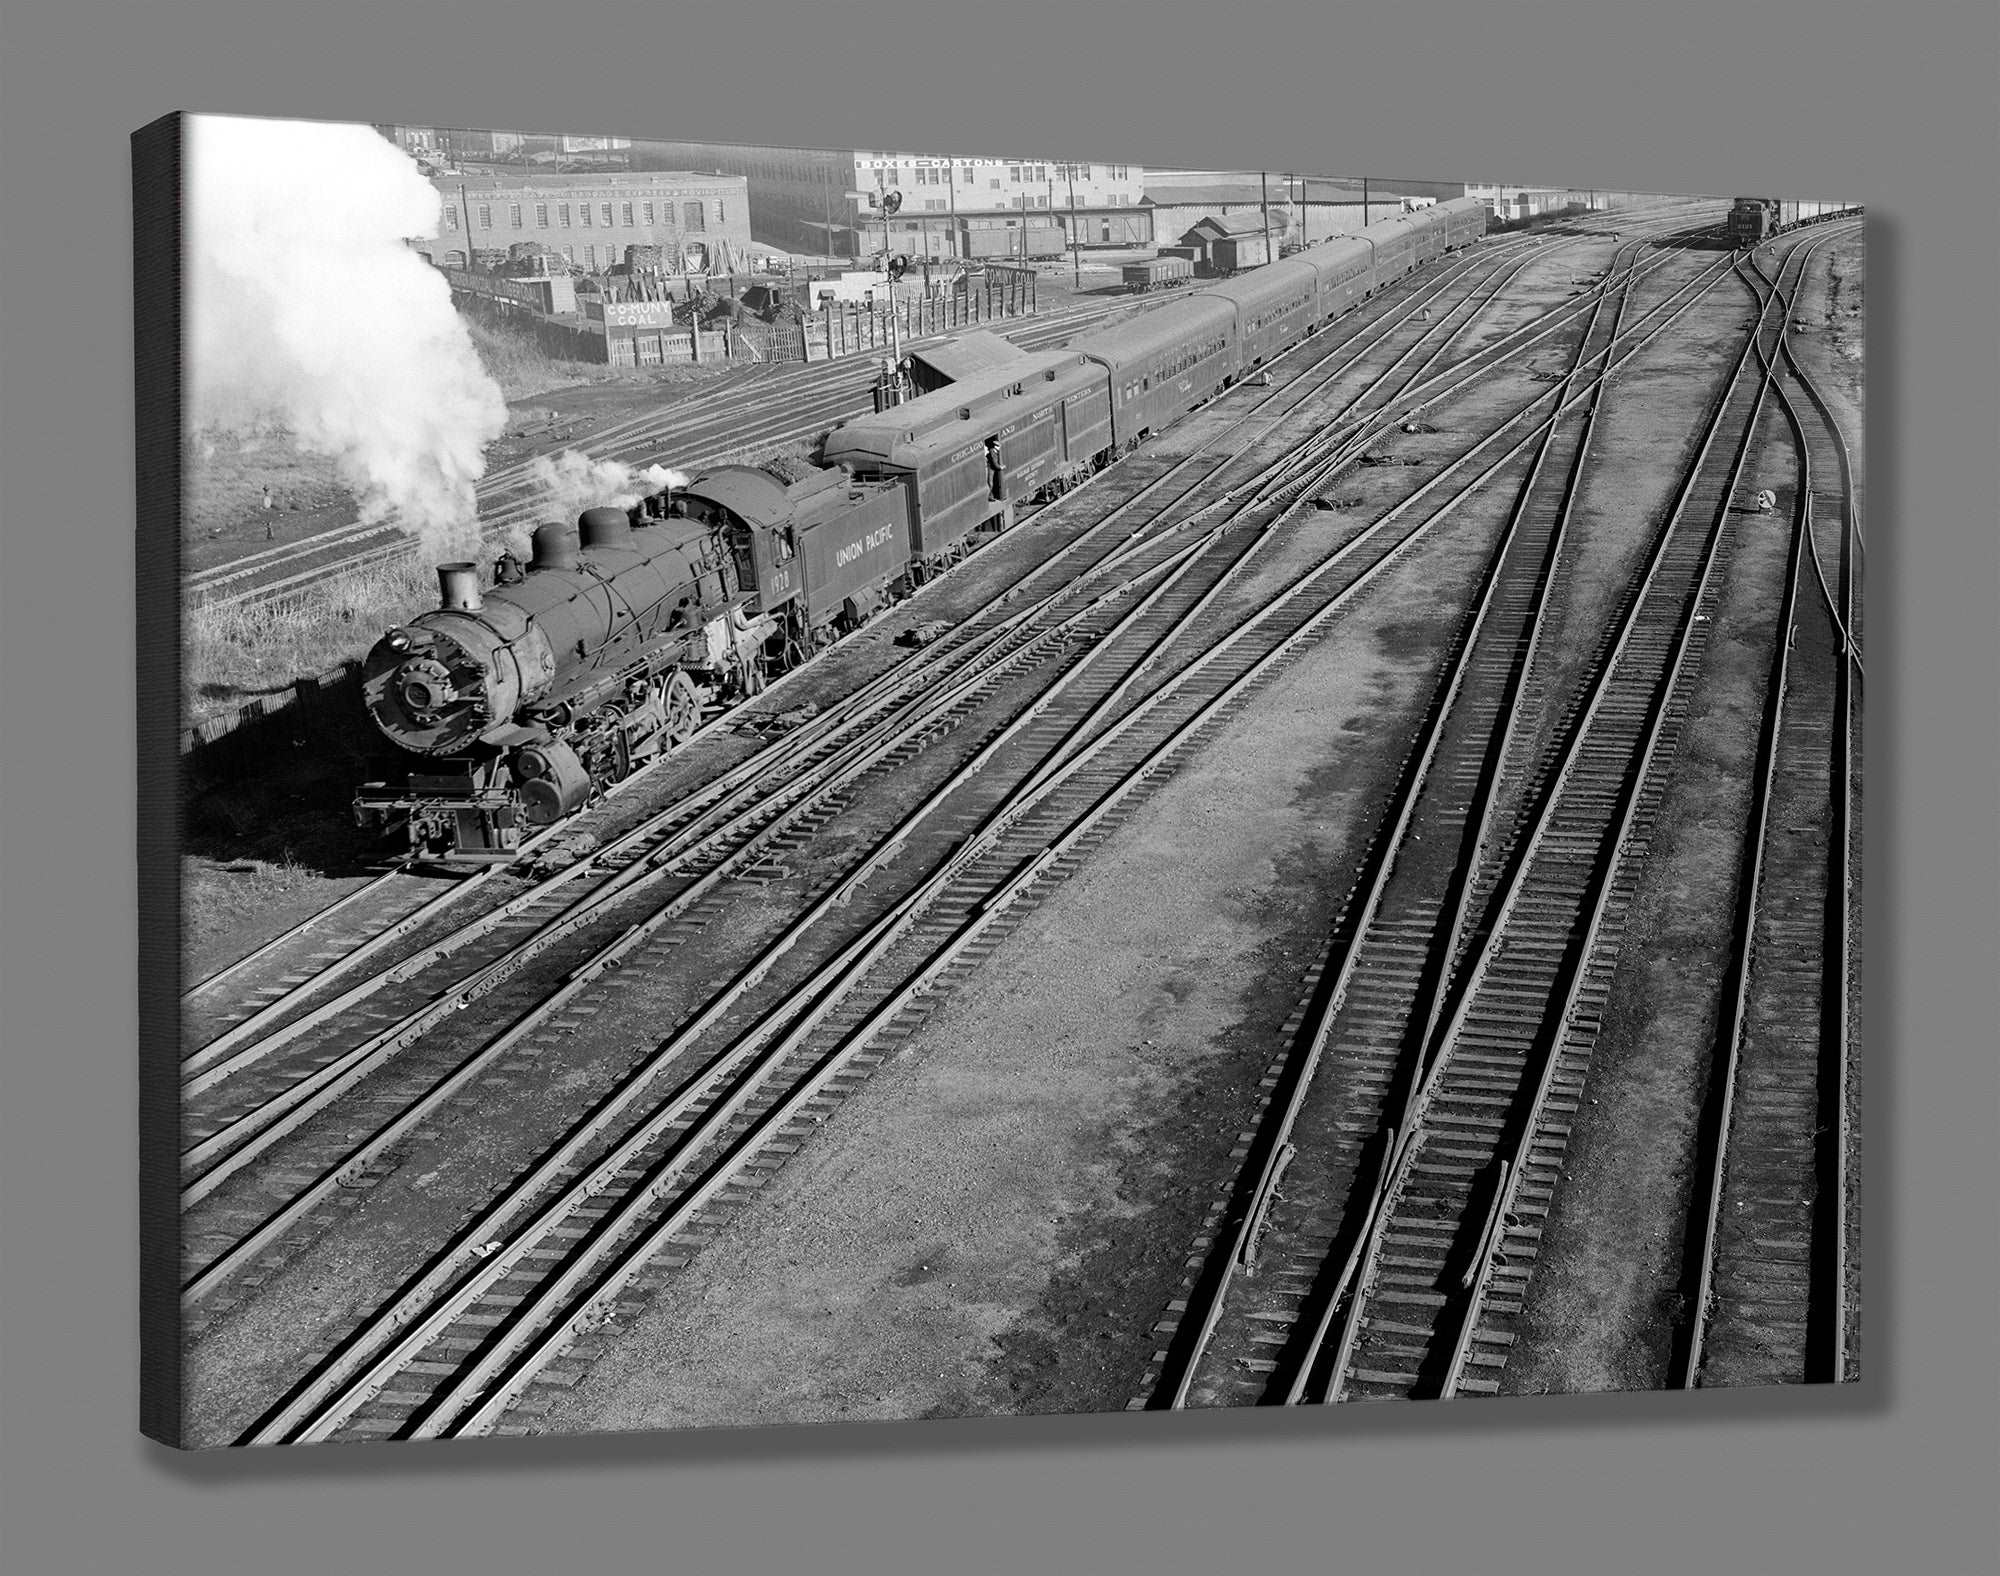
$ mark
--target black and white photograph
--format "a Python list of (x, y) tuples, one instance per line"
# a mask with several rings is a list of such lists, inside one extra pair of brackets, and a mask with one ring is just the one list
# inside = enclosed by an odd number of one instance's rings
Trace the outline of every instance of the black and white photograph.
[(176, 655), (141, 735), (172, 787), (175, 886), (151, 913), (178, 999), (144, 1022), (145, 1431), (186, 1448), (1844, 1385), (1868, 1362), (1861, 1212), (1866, 215), (1855, 191), (1665, 192), (1548, 185), (1469, 147), (1463, 167), (1365, 174), (1313, 145), (1267, 170), (1151, 163), (1132, 145), (823, 147), (675, 140), (671, 104), (548, 132), (187, 114), (134, 134), (136, 278), (168, 330), (140, 343), (141, 485), (174, 506), (140, 530), (138, 578)]

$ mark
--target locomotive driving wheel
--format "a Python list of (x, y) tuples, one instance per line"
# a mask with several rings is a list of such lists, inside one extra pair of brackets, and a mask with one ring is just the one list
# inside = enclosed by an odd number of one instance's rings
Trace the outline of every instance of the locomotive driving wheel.
[(663, 698), (666, 718), (666, 733), (671, 745), (678, 746), (690, 738), (700, 725), (701, 708), (699, 696), (693, 684), (682, 671), (676, 670), (668, 680)]

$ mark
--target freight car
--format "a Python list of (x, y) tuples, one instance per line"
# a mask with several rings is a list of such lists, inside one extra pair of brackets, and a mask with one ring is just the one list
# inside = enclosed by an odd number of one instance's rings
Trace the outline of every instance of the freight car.
[(964, 557), (980, 536), (1007, 529), (1022, 506), (1058, 494), (1411, 270), (1484, 234), (1485, 205), (1465, 198), (1378, 223), (1150, 309), (1054, 351), (1023, 355), (836, 428), (822, 440), (820, 472), (790, 486), (751, 466), (720, 466), (625, 510), (586, 510), (576, 532), (558, 523), (537, 528), (532, 562), (482, 594), (473, 565), (442, 567), (443, 605), (382, 636), (363, 667), (365, 705), (380, 732), (404, 753), (402, 774), (363, 785), (354, 802), (363, 825), (406, 825), (413, 855), (453, 865), (511, 860), (527, 828), (552, 822), (691, 735), (707, 709), (731, 705), (865, 621), (900, 592)]
[(1185, 257), (1160, 256), (1151, 259), (1125, 264), (1122, 269), (1122, 282), (1130, 293), (1148, 293), (1185, 285), (1193, 281), (1193, 263)]
[(967, 227), (961, 230), (962, 255), (970, 259), (1003, 261), (1009, 258), (1046, 259), (1062, 257), (1068, 250), (1067, 236), (1059, 226), (1045, 223), (1033, 223), (1025, 226)]

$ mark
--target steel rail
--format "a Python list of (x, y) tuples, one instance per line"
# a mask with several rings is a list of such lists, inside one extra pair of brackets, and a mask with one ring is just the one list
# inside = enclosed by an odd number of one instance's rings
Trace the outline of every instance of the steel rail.
[[(1799, 623), (1799, 583), (1803, 561), (1813, 549), (1815, 478), (1805, 423), (1780, 383), (1773, 382), (1800, 456), (1801, 474), (1774, 658), (1753, 771), (1753, 790), (1733, 924), (1732, 983), (1715, 1042), (1721, 1053), (1715, 1072), (1718, 1100), (1697, 1152), (1705, 1156), (1706, 1186), (1697, 1184), (1689, 1236), (1699, 1241), (1699, 1268), (1685, 1343), (1675, 1351), (1673, 1383), (1684, 1389), (1701, 1383), (1709, 1327), (1716, 1307), (1724, 1197), (1731, 1168), (1737, 1088), (1749, 1055), (1751, 1000), (1764, 911), (1764, 884), (1791, 685), (1791, 664)], [(1828, 839), (1829, 891), (1821, 912), (1838, 911), (1831, 939), (1822, 920), (1822, 967), (1834, 970), (1833, 998), (1839, 1004), (1833, 1023), (1819, 1022), (1815, 1079), (1833, 1084), (1832, 1104), (1839, 1110), (1832, 1197), (1819, 1196), (1812, 1213), (1831, 1215), (1829, 1234), (1836, 1247), (1829, 1275), (1808, 1272), (1808, 1306), (1823, 1297), (1832, 1304), (1830, 1341), (1819, 1347), (1806, 1332), (1804, 1380), (1841, 1383), (1846, 1371), (1846, 1178), (1847, 1002), (1850, 995), (1847, 916), (1852, 908), (1849, 827), (1850, 733), (1844, 728), (1838, 760), (1828, 762), (1835, 838)], [(1811, 255), (1837, 236), (1824, 236), (1790, 249), (1776, 279), (1762, 279), (1788, 322)], [(1839, 669), (1852, 659), (1849, 636), (1821, 576), (1826, 616), (1843, 654)], [(1765, 362), (1772, 375), (1782, 361), (1805, 384), (1780, 330), (1778, 346)], [(1791, 298), (1784, 294), (1783, 275), (1796, 258), (1799, 279)], [(1846, 718), (1839, 671), (1829, 709)], [(1829, 1077), (1827, 1041), (1834, 1043)]]
[[(1513, 911), (1527, 887), (1527, 874), (1562, 801), (1563, 791), (1584, 758), (1584, 745), (1609, 694), (1611, 675), (1618, 669), (1639, 626), (1639, 618), (1675, 535), (1674, 527), (1683, 514), (1701, 476), (1750, 357), (1753, 335), (1733, 369), (1695, 456), (1689, 461), (1680, 495), (1672, 507), (1647, 566), (1639, 594), (1631, 600), (1616, 639), (1590, 687), (1582, 715), (1544, 802), (1545, 808), (1513, 864), (1513, 870), (1486, 941), (1472, 967), (1450, 1022), (1440, 1035), (1440, 1047), (1408, 1108), (1399, 1151), (1385, 1190), (1385, 1201), (1372, 1222), (1373, 1239), (1341, 1324), (1327, 1399), (1335, 1402), (1343, 1397), (1361, 1327), (1361, 1314), (1379, 1270), (1379, 1251), (1396, 1203), (1409, 1183), (1416, 1151), (1412, 1140), (1424, 1130), (1424, 1117), (1452, 1061), (1451, 1052)], [(1684, 633), (1692, 629), (1700, 593), (1685, 595)], [(1628, 768), (1622, 795), (1628, 812), (1638, 801), (1636, 783)], [(1655, 680), (1653, 718), (1656, 725), (1664, 714), (1663, 689)], [(1519, 1189), (1524, 1168), (1516, 1165), (1507, 1186), (1509, 1200)], [(1545, 1059), (1544, 1080), (1551, 1078), (1560, 1058), (1553, 1049)], [(1719, 529), (1714, 532), (1703, 562), (1712, 569), (1714, 548), (1721, 538)], [(1473, 1291), (1474, 1299), (1482, 1297), (1487, 1262)], [(1580, 965), (1571, 971), (1573, 989), (1586, 975)], [(1599, 897), (1609, 894), (1610, 882), (1597, 880)], [(1523, 1130), (1533, 1135), (1532, 1121)]]
[[(1330, 984), (1320, 985), (1305, 1051), (1288, 1070), (1289, 1089), (1284, 1103), (1262, 1125), (1255, 1144), (1265, 1159), (1244, 1174), (1257, 1173), (1256, 1194), (1265, 1197), (1274, 1186), (1273, 1167), (1290, 1143), (1377, 914), (1388, 893), (1398, 857), (1415, 820), (1461, 694), (1480, 657), (1482, 638), (1503, 585), (1503, 567), (1512, 553), (1559, 424), (1552, 418), (1540, 431), (1527, 475), (1521, 482), (1510, 517), (1490, 553), (1483, 581), (1439, 698), (1434, 703), (1412, 767), (1407, 771), (1391, 805), (1392, 827), (1378, 838), (1375, 871)], [(1243, 1261), (1259, 1216), (1255, 1209), (1236, 1209), (1236, 1231), (1226, 1235), (1209, 1257), (1220, 1266), (1204, 1289), (1201, 1317), (1192, 1340), (1182, 1342), (1166, 1373), (1178, 1372), (1167, 1392), (1166, 1406), (1184, 1408), (1209, 1346), (1224, 1316), (1236, 1264)], [(1297, 1404), (1334, 1310), (1352, 1275), (1363, 1238), (1359, 1236), (1312, 1337), (1302, 1347), (1286, 1404)], [(1596, 316), (1586, 326), (1559, 391), (1565, 393), (1591, 362), (1608, 357), (1617, 344), (1630, 289), (1622, 295), (1619, 315), (1602, 350), (1590, 351)], [(1541, 556), (1540, 586), (1545, 591), (1568, 514), (1564, 507)], [(1577, 451), (1580, 458), (1604, 383), (1593, 383)], [(1393, 1144), (1383, 1154), (1370, 1214), (1385, 1187)], [(1540, 615), (1540, 594), (1526, 615), (1532, 630)], [(1496, 760), (1486, 771), (1488, 781), (1499, 769)]]
[[(1673, 697), (1680, 689), (1702, 620), (1699, 610), (1709, 599), (1709, 586), (1719, 560), (1727, 501), (1735, 493), (1773, 377), (1768, 366), (1759, 381), (1730, 476), (1720, 491), (1725, 509), (1710, 533), (1699, 580), (1686, 602), (1672, 661), (1655, 689), (1646, 732), (1635, 750), (1620, 791), (1621, 805), (1618, 823), (1602, 845), (1610, 851), (1590, 879), (1595, 891), (1580, 937), (1570, 946), (1564, 998), (1550, 1020), (1562, 1026), (1547, 1046), (1531, 1100), (1517, 1127), (1512, 1152), (1498, 1155), (1503, 1168), (1496, 1190), (1493, 1212), (1502, 1223), (1515, 1222), (1514, 1206), (1527, 1169), (1522, 1157), (1535, 1147), (1546, 1104), (1563, 1061), (1561, 1041), (1576, 1018), (1580, 995), (1589, 976), (1587, 961), (1598, 946), (1602, 927), (1617, 890), (1615, 867), (1623, 861), (1642, 802), (1641, 786), (1658, 770)], [(1458, 1393), (1496, 1265), (1505, 1261), (1504, 1234), (1485, 1242), (1475, 1258), (1441, 1394), (1447, 1400)], [(1477, 988), (1468, 987), (1450, 1034), (1455, 1041)], [(1482, 971), (1496, 954), (1496, 942), (1489, 940), (1479, 961)], [(1746, 350), (1761, 353), (1758, 342), (1766, 312), (1760, 312), (1759, 330), (1751, 335)], [(1426, 1096), (1434, 1100), (1442, 1079), (1427, 1080)], [(1496, 937), (1505, 926), (1504, 917), (1493, 926)]]

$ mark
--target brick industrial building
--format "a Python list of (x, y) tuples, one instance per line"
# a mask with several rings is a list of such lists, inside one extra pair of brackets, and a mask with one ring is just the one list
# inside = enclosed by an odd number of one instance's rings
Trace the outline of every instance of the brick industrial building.
[(747, 268), (752, 254), (750, 205), (743, 177), (671, 171), (549, 175), (508, 173), (440, 177), (433, 182), (443, 200), (439, 233), (418, 240), (415, 247), (440, 266), (462, 267), (482, 253), (504, 255), (512, 244), (537, 241), (589, 271), (598, 272), (624, 260), (627, 246), (662, 247), (672, 269), (696, 273)]
[(967, 231), (1055, 224), (1067, 231), (1073, 213), (1080, 246), (1141, 246), (1151, 244), (1152, 224), (1140, 206), (1145, 171), (1137, 165), (956, 157), (859, 149), (810, 149), (715, 143), (634, 141), (632, 159), (640, 167), (652, 162), (724, 171), (747, 180), (752, 229), (759, 241), (797, 252), (856, 258), (883, 248), (882, 215), (856, 203), (848, 192), (897, 191), (902, 207), (888, 224), (888, 250), (939, 259), (968, 254)]

